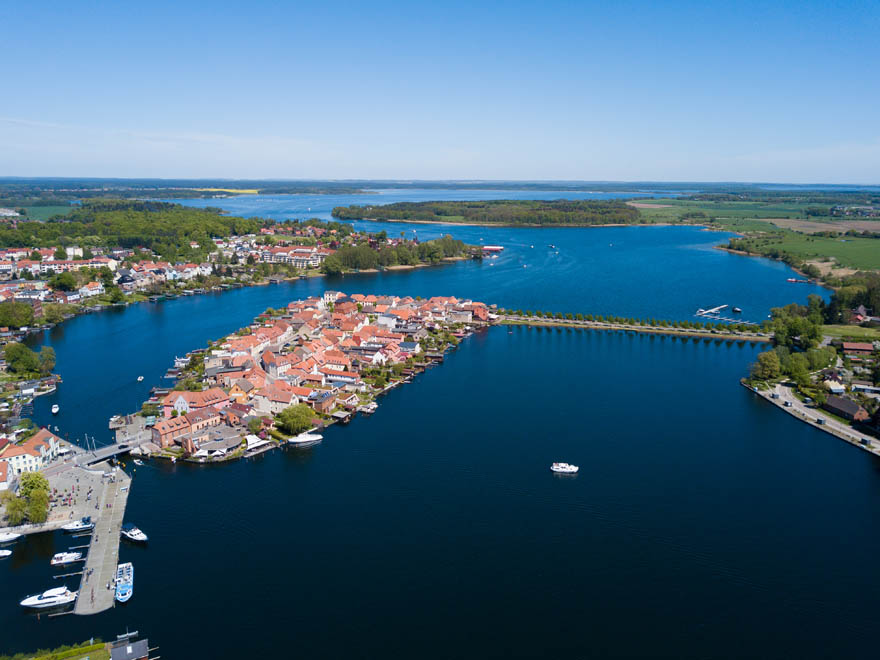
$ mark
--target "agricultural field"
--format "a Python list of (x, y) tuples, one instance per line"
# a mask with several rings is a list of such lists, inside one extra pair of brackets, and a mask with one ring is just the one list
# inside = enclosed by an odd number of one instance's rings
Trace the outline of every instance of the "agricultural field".
[(73, 207), (68, 205), (62, 206), (36, 206), (24, 207), (27, 212), (27, 217), (29, 220), (44, 221), (55, 215), (66, 215), (72, 211)]
[(858, 326), (848, 325), (824, 325), (822, 328), (822, 334), (829, 336), (844, 339), (852, 339), (873, 341), (880, 340), (880, 328), (866, 328)]

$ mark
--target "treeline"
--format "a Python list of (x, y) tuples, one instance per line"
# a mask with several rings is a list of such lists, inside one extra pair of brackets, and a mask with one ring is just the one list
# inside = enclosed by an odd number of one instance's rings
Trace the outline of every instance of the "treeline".
[(365, 244), (341, 247), (334, 254), (327, 257), (322, 265), (322, 273), (333, 275), (352, 270), (362, 270), (401, 265), (416, 265), (422, 263), (438, 263), (444, 258), (461, 256), (467, 252), (467, 246), (461, 241), (448, 236), (416, 244), (402, 244), (395, 246), (385, 246), (375, 249)]
[[(806, 210), (807, 215), (829, 215), (831, 206), (838, 205), (870, 205), (880, 203), (880, 192), (875, 191), (854, 189), (838, 191), (828, 191), (804, 189), (779, 191), (757, 190), (706, 192), (691, 195), (683, 199), (695, 201), (724, 202), (763, 202), (776, 204), (783, 203), (803, 203), (816, 205), (816, 208)], [(827, 208), (817, 208), (821, 205)]]
[[(89, 200), (62, 218), (46, 222), (20, 222), (15, 229), (9, 225), (0, 225), (0, 247), (41, 247), (73, 245), (88, 246), (108, 245), (126, 248), (147, 247), (169, 261), (183, 258), (196, 259), (214, 250), (211, 238), (259, 232), (261, 224), (258, 220), (224, 216), (213, 210), (191, 208), (163, 202), (112, 200)], [(190, 247), (191, 242), (199, 243), (199, 248)]]
[(573, 225), (635, 224), (641, 221), (639, 210), (619, 200), (493, 200), (480, 201), (403, 202), (379, 206), (363, 206), (335, 207), (332, 212), (334, 217), (347, 220), (363, 219), (461, 223), (483, 223), (513, 225)]
[(499, 313), (509, 315), (540, 319), (578, 321), (647, 327), (702, 330), (716, 330), (730, 332), (756, 332), (761, 328), (745, 323), (716, 323), (684, 320), (644, 319), (611, 315), (554, 312), (550, 311), (542, 311), (501, 309)]
[(849, 315), (850, 311), (862, 305), (876, 316), (880, 315), (880, 273), (873, 272), (869, 273), (858, 273), (844, 278), (841, 286), (834, 291), (825, 311), (825, 317), (828, 323), (844, 323), (849, 321)]

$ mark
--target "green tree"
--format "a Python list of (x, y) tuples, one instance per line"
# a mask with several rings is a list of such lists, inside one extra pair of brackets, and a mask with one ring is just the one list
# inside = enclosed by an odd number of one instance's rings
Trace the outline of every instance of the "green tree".
[(71, 291), (77, 288), (77, 284), (76, 279), (72, 273), (66, 271), (52, 276), (49, 281), (49, 285), (56, 290)]
[(247, 427), (249, 433), (254, 434), (258, 433), (262, 427), (262, 420), (256, 417), (252, 417), (248, 422)]
[(328, 275), (337, 275), (342, 273), (344, 268), (342, 262), (338, 256), (334, 254), (335, 255), (329, 255), (324, 261), (321, 266), (321, 272), (322, 272)]
[(56, 354), (54, 349), (50, 346), (43, 346), (40, 350), (39, 355), (40, 371), (44, 374), (49, 374), (54, 368), (56, 364)]
[(29, 522), (36, 523), (40, 523), (45, 522), (48, 516), (49, 500), (49, 493), (45, 490), (38, 490), (33, 492), (26, 500), (27, 504), (27, 515)]
[(774, 351), (766, 351), (759, 354), (756, 361), (752, 366), (752, 374), (755, 378), (762, 379), (773, 379), (778, 378), (781, 374), (781, 366), (778, 354)]
[(116, 303), (122, 302), (125, 300), (125, 296), (121, 289), (117, 286), (113, 286), (108, 289), (110, 302), (115, 304)]
[(94, 254), (90, 248), (87, 247), (83, 249), (83, 253), (82, 258), (85, 260), (90, 260), (94, 258)]
[(9, 371), (20, 375), (38, 372), (40, 368), (40, 360), (37, 354), (21, 343), (11, 342), (4, 348), (4, 356), (7, 363), (7, 367)]
[(276, 424), (281, 431), (290, 435), (296, 435), (311, 428), (314, 413), (310, 407), (304, 404), (297, 404), (284, 409), (276, 418)]
[(42, 260), (42, 256), (39, 251), (35, 250), (33, 250), (28, 258), (32, 261), (41, 262)]
[(62, 261), (67, 260), (68, 256), (66, 250), (62, 247), (58, 247), (54, 253), (54, 259)]
[(13, 526), (21, 524), (25, 519), (27, 515), (27, 503), (23, 498), (11, 497), (6, 500), (6, 514), (8, 522)]
[(33, 309), (27, 302), (8, 302), (0, 303), (0, 326), (19, 328), (32, 325), (34, 318)]
[(33, 494), (37, 491), (41, 491), (48, 492), (49, 488), (49, 483), (46, 477), (42, 474), (38, 472), (26, 472), (20, 476), (19, 485), (19, 495), (26, 499), (30, 499)]

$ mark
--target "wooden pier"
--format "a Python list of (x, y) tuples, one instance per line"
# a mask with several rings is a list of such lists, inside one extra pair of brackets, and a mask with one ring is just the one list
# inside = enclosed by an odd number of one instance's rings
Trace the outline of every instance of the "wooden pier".
[(121, 526), (123, 522), (128, 495), (132, 479), (121, 469), (112, 471), (114, 481), (107, 481), (99, 500), (100, 512), (92, 534), (74, 613), (78, 615), (88, 615), (98, 613), (114, 607), (115, 597), (115, 579), (118, 562)]

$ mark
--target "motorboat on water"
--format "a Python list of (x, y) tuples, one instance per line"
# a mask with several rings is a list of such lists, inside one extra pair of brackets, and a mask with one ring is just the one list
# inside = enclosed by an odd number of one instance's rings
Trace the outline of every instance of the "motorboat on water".
[(8, 550), (0, 550), (0, 559), (9, 557), (12, 553), (12, 551)]
[(61, 529), (66, 532), (71, 533), (90, 531), (90, 530), (94, 529), (95, 525), (90, 516), (86, 516), (79, 520), (68, 523), (62, 526)]
[(129, 562), (118, 564), (115, 583), (115, 598), (118, 602), (123, 603), (129, 600), (133, 593), (133, 564)]
[(562, 474), (573, 474), (578, 473), (579, 467), (575, 465), (563, 462), (554, 462), (551, 466), (551, 471)]
[(144, 380), (144, 376), (141, 375), (137, 377), (137, 382), (142, 382)]
[(148, 536), (136, 526), (131, 523), (126, 523), (122, 525), (121, 534), (124, 538), (134, 542), (145, 543), (148, 541)]
[(323, 436), (319, 434), (309, 433), (304, 433), (288, 439), (288, 444), (296, 446), (308, 446), (316, 444), (322, 440)]
[(54, 555), (50, 561), (51, 566), (57, 566), (72, 563), (81, 559), (82, 557), (82, 553), (76, 552), (61, 552)]
[(59, 587), (45, 591), (41, 594), (29, 596), (20, 602), (20, 606), (33, 609), (42, 609), (56, 607), (66, 605), (74, 601), (77, 596), (77, 592), (71, 591), (66, 587)]
[(0, 544), (10, 543), (15, 541), (19, 539), (22, 535), (18, 533), (10, 532), (4, 532), (0, 534)]
[(137, 466), (143, 466), (144, 464), (144, 462), (140, 459), (135, 458), (134, 460), (133, 458), (133, 463)]
[(738, 307), (733, 307), (732, 312), (735, 313), (742, 313), (742, 309)]
[(52, 414), (56, 414), (59, 412), (60, 408), (58, 404), (53, 404), (51, 408), (51, 410)]

